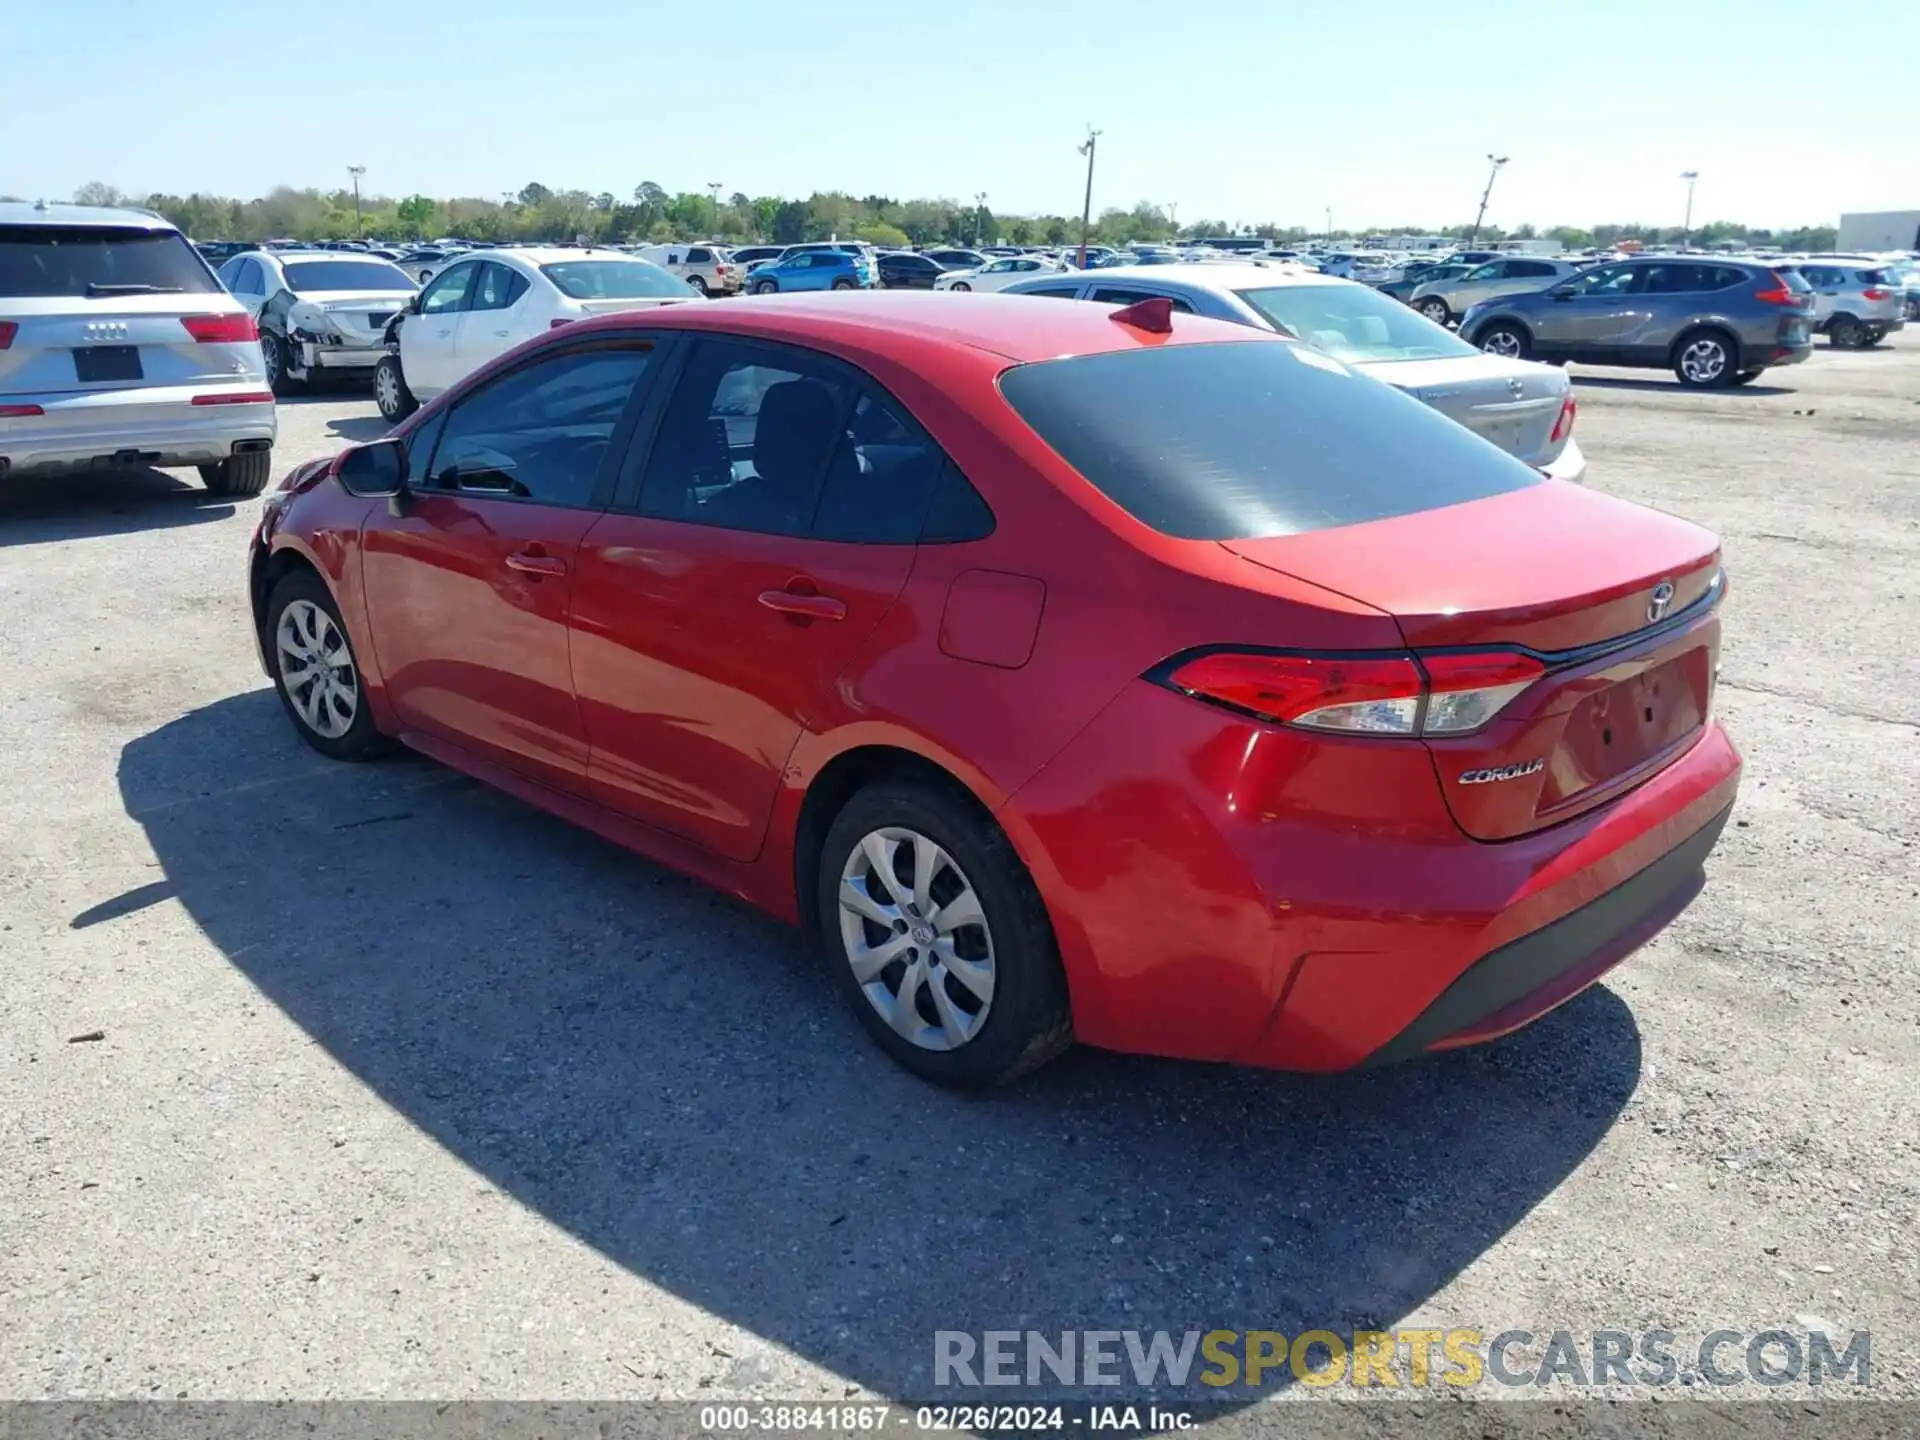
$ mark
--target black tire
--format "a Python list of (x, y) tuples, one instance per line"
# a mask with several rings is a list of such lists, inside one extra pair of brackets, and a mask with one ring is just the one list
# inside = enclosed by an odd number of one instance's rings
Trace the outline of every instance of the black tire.
[(376, 364), (373, 382), (374, 396), (382, 417), (392, 424), (396, 424), (418, 409), (418, 402), (407, 386), (399, 355), (389, 352)]
[(1675, 345), (1671, 356), (1674, 373), (1684, 387), (1695, 389), (1716, 389), (1729, 387), (1740, 370), (1738, 343), (1729, 333), (1717, 329), (1698, 329), (1683, 335)]
[(1834, 317), (1829, 323), (1828, 334), (1830, 347), (1840, 349), (1860, 349), (1866, 333), (1866, 327), (1852, 315), (1841, 314)]
[(773, 294), (778, 292), (778, 283), (772, 280), (763, 279), (754, 281), (751, 287), (751, 292), (755, 294)]
[[(1509, 321), (1496, 321), (1480, 328), (1471, 343), (1484, 352), (1511, 359), (1524, 360), (1531, 358), (1532, 343), (1530, 334), (1524, 327)], [(1503, 348), (1495, 349), (1496, 336), (1503, 343)]]
[(951, 291), (960, 292), (971, 292), (971, 286), (965, 282), (955, 282), (950, 288)]
[(285, 341), (273, 332), (261, 330), (260, 339), (270, 389), (275, 396), (282, 397), (299, 393), (305, 386), (288, 374), (289, 354)]
[[(929, 1082), (961, 1089), (981, 1089), (1005, 1083), (1061, 1054), (1073, 1041), (1066, 984), (1050, 922), (1033, 881), (1004, 833), (987, 817), (941, 789), (910, 781), (884, 781), (857, 792), (832, 823), (822, 847), (816, 884), (822, 934), (835, 981), (876, 1043), (906, 1070)], [(979, 1032), (954, 1048), (936, 1051), (916, 1045), (889, 1025), (856, 979), (841, 927), (839, 896), (843, 867), (865, 836), (889, 826), (916, 830), (945, 850), (977, 894), (992, 939), (993, 989)], [(880, 982), (898, 991), (899, 977)]]
[(1730, 384), (1737, 387), (1751, 384), (1765, 372), (1761, 369), (1749, 369), (1737, 372), (1733, 377)]
[[(357, 653), (333, 597), (321, 578), (308, 568), (291, 571), (275, 584), (267, 602), (264, 619), (266, 648), (273, 665), (276, 692), (295, 731), (314, 749), (332, 759), (348, 762), (368, 761), (391, 751), (395, 744), (376, 729), (360, 676)], [(289, 674), (292, 657), (283, 652), (278, 642), (282, 618), (295, 603), (311, 604), (324, 613), (342, 638), (351, 664), (351, 678), (355, 699), (351, 723), (340, 735), (324, 735), (303, 713), (290, 692)]]
[(1868, 325), (1860, 348), (1873, 348), (1880, 345), (1885, 340), (1887, 332), (1884, 328), (1876, 325)]
[(1440, 296), (1429, 296), (1415, 303), (1413, 307), (1434, 323), (1446, 326), (1453, 324), (1454, 318), (1448, 303)]
[(198, 472), (206, 489), (216, 496), (252, 496), (260, 494), (270, 479), (272, 467), (272, 453), (269, 449), (232, 455), (226, 461), (198, 466)]
[(691, 288), (704, 297), (710, 296), (710, 290), (704, 278), (696, 274), (688, 277), (687, 282)]
[(836, 279), (831, 282), (831, 289), (836, 290), (850, 290), (856, 288), (855, 284), (851, 279)]

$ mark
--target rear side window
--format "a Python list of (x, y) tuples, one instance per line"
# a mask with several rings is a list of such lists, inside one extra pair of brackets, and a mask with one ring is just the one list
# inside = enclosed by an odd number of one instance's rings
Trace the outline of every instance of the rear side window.
[(1148, 292), (1109, 287), (1095, 289), (1090, 297), (1091, 301), (1126, 306), (1154, 298), (1169, 298), (1173, 310), (1183, 313), (1193, 313), (1191, 305), (1185, 300), (1177, 297), (1161, 297)]
[(809, 532), (817, 539), (890, 544), (915, 543), (944, 460), (892, 407), (870, 394), (860, 395), (825, 478)]
[(1890, 272), (1882, 269), (1870, 269), (1855, 272), (1857, 280), (1862, 284), (1868, 286), (1885, 286), (1899, 283), (1892, 276)]
[(1508, 263), (1507, 275), (1515, 277), (1544, 277), (1559, 274), (1558, 267), (1546, 262), (1520, 260)]
[(1166, 535), (1199, 541), (1256, 538), (1333, 528), (1462, 503), (1539, 484), (1544, 477), (1437, 411), (1316, 351), (1285, 342), (1224, 342), (1099, 354), (1022, 365), (1002, 375), (1001, 392), (1019, 415), (1072, 467), (1135, 519)]
[(114, 227), (21, 225), (0, 227), (0, 296), (16, 298), (92, 298), (120, 294), (168, 293), (217, 294), (221, 287), (189, 243), (178, 232)]

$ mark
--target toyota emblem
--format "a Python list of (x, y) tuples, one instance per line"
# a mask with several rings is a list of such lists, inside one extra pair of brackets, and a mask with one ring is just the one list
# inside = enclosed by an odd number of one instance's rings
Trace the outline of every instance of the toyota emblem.
[(1669, 581), (1662, 581), (1652, 592), (1647, 609), (1647, 620), (1651, 623), (1660, 621), (1667, 614), (1675, 595), (1675, 586)]

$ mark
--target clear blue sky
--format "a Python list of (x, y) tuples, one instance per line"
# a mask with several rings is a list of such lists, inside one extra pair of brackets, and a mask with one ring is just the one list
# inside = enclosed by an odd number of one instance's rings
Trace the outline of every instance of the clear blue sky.
[(209, 0), (0, 0), (0, 192), (63, 198), (89, 179), (137, 192), (257, 194), (276, 184), (338, 186), (348, 164), (364, 164), (369, 192), (494, 195), (532, 181), (628, 195), (639, 182), (785, 195), (827, 188), (900, 197), (986, 195), (997, 212), (1078, 211), (1084, 170), (1076, 148), (1089, 121), (1103, 129), (1094, 206), (1177, 202), (1179, 217), (1321, 226), (1327, 206), (1340, 228), (1471, 220), (1491, 151), (1509, 155), (1488, 218), (1497, 223), (1679, 222), (1686, 169), (1701, 171), (1694, 217), (1775, 226), (1832, 222), (1842, 210), (1920, 207), (1920, 0), (1859, 0), (1836, 6), (1729, 0), (1431, 0), (1325, 4), (1160, 0), (962, 0), (958, 3), (582, 0), (321, 0), (282, 7)]

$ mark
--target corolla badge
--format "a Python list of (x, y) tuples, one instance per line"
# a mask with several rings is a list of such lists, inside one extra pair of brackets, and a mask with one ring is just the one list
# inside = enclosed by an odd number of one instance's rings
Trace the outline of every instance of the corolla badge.
[(1459, 775), (1457, 783), (1464, 785), (1480, 784), (1511, 780), (1535, 774), (1544, 769), (1544, 758), (1537, 758), (1530, 761), (1516, 763), (1498, 767), (1470, 770)]
[(1652, 592), (1646, 612), (1648, 623), (1659, 622), (1667, 613), (1675, 596), (1675, 586), (1669, 581), (1662, 581)]

